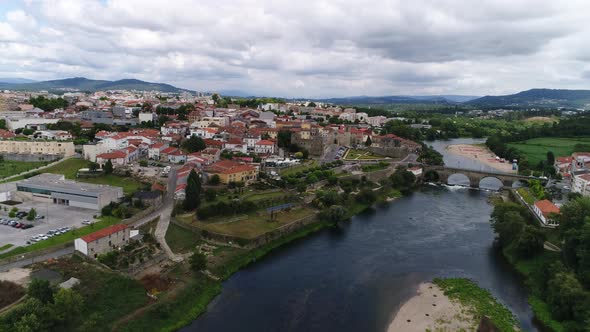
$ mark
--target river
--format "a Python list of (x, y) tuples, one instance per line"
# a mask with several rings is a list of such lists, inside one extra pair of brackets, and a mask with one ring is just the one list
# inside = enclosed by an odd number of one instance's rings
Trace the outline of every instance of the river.
[(489, 223), (489, 218), (492, 208), (488, 202), (489, 192), (451, 186), (439, 186), (427, 185), (410, 195), (357, 216), (333, 229), (326, 229), (278, 249), (260, 261), (238, 272), (224, 283), (222, 293), (212, 301), (206, 313), (181, 331), (385, 331), (399, 307), (413, 294), (420, 283), (438, 277), (467, 277), (488, 289), (517, 316), (524, 331), (537, 331), (532, 323), (533, 316), (526, 300), (526, 290), (519, 279), (492, 246), (494, 236)]

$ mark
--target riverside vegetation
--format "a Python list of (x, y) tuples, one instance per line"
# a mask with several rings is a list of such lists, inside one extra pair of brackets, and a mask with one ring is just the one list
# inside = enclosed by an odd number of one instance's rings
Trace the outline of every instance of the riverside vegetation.
[[(517, 271), (523, 275), (530, 290), (529, 302), (538, 320), (548, 329), (558, 332), (585, 332), (590, 324), (590, 197), (581, 197), (566, 203), (561, 209), (560, 216), (553, 216), (559, 219), (560, 226), (558, 231), (541, 229), (526, 208), (521, 205), (510, 202), (496, 204), (491, 217), (492, 225), (498, 236), (498, 243), (504, 255)], [(561, 253), (545, 250), (542, 245), (547, 237), (555, 237), (564, 245)]]

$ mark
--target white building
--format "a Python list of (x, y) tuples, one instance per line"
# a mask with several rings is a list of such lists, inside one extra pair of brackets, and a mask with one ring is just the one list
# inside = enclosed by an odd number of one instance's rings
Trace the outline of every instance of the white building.
[(265, 140), (261, 140), (255, 144), (254, 152), (258, 154), (274, 154), (275, 152), (275, 144), (273, 141)]

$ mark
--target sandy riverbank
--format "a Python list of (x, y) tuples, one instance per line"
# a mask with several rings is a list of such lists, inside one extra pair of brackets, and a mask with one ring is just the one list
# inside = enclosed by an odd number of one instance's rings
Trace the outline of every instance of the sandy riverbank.
[(508, 162), (503, 163), (496, 159), (496, 155), (485, 146), (466, 144), (455, 144), (449, 145), (446, 149), (450, 152), (456, 155), (480, 162), (503, 173), (516, 173), (516, 171), (512, 169), (512, 163)]
[(402, 306), (389, 326), (388, 332), (397, 332), (452, 331), (474, 331), (477, 327), (478, 323), (468, 308), (455, 301), (450, 300), (439, 287), (432, 283), (423, 283), (419, 286), (417, 294)]

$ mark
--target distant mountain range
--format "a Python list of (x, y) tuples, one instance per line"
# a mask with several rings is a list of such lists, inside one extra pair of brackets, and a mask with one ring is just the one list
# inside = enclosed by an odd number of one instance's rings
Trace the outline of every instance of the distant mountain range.
[(18, 90), (25, 91), (39, 91), (43, 90), (52, 91), (63, 91), (67, 89), (92, 92), (96, 91), (113, 90), (127, 90), (150, 91), (157, 91), (175, 93), (187, 91), (192, 91), (175, 87), (171, 85), (162, 83), (152, 83), (134, 79), (124, 79), (115, 81), (99, 80), (94, 80), (80, 77), (37, 82), (15, 82), (16, 79), (12, 79), (12, 82), (7, 82), (0, 80), (0, 89)]
[(20, 78), (0, 78), (0, 84), (4, 83), (13, 84), (31, 83), (35, 83), (36, 81), (28, 79)]
[(391, 104), (414, 104), (431, 103), (444, 104), (446, 103), (451, 104), (467, 102), (471, 100), (479, 98), (478, 96), (454, 95), (432, 95), (430, 96), (359, 96), (335, 98), (317, 99), (315, 101), (337, 104), (363, 104), (368, 105)]
[(562, 107), (585, 108), (590, 105), (590, 90), (576, 90), (554, 89), (533, 89), (510, 95), (498, 96), (487, 96), (469, 101), (468, 104), (480, 106), (497, 107), (508, 107), (512, 106), (527, 107)]

